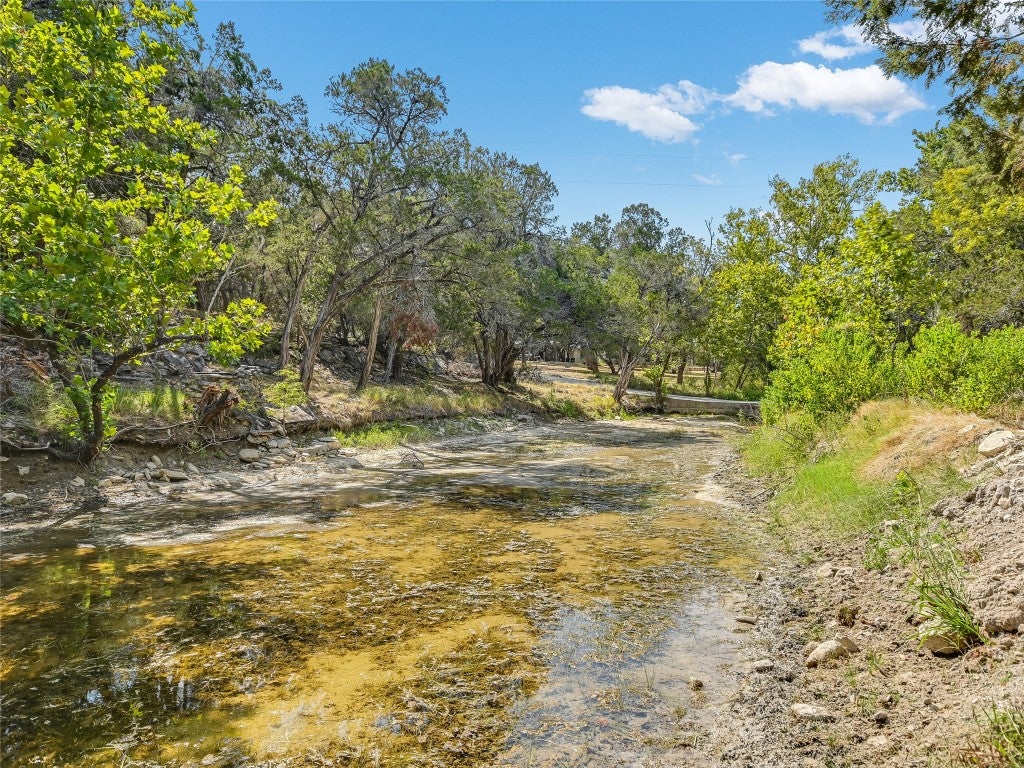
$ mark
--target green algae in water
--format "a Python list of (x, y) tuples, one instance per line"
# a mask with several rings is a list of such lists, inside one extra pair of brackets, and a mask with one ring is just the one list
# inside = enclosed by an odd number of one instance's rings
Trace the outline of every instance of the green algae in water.
[[(672, 626), (687, 590), (727, 559), (740, 570), (750, 565), (708, 508), (685, 499), (701, 465), (699, 445), (654, 431), (653, 448), (644, 448), (636, 421), (626, 429), (628, 448), (615, 448), (616, 426), (570, 445), (552, 438), (526, 451), (521, 443), (489, 449), (504, 471), (443, 467), (367, 497), (322, 500), (306, 524), (233, 531), (211, 541), (170, 546), (67, 549), (4, 563), (3, 612), (4, 765), (112, 765), (124, 759), (173, 766), (205, 760), (214, 765), (320, 765), (482, 765), (495, 758), (522, 716), (519, 709), (578, 641), (592, 648), (580, 674), (623, 669), (657, 650), (660, 637)], [(569, 609), (583, 617), (584, 639), (558, 634)]]

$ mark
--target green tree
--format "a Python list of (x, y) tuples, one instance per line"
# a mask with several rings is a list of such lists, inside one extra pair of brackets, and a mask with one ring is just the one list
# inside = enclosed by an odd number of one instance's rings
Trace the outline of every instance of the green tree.
[(234, 167), (222, 183), (189, 171), (189, 158), (197, 148), (212, 146), (216, 136), (193, 121), (175, 118), (153, 99), (177, 53), (164, 34), (191, 20), (192, 9), (175, 5), (138, 3), (129, 14), (112, 5), (68, 2), (55, 20), (39, 21), (15, 0), (0, 5), (0, 226), (0, 313), (5, 331), (46, 350), (77, 413), (78, 456), (87, 461), (99, 454), (106, 434), (104, 394), (120, 367), (156, 350), (198, 340), (210, 341), (212, 353), (227, 359), (258, 345), (267, 328), (260, 318), (262, 306), (243, 300), (214, 315), (195, 310), (195, 280), (222, 267), (231, 257), (231, 246), (214, 240), (206, 221), (223, 222), (244, 211), (250, 226), (266, 225), (273, 217), (273, 204), (248, 205), (241, 188), (243, 173)]

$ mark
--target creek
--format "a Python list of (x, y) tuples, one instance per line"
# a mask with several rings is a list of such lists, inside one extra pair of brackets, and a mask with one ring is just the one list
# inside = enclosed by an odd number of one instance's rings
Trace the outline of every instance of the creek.
[(758, 563), (718, 481), (734, 424), (707, 419), (647, 418), (607, 422), (522, 426), (417, 451), (417, 460), (366, 462), (366, 469), (339, 470), (339, 481), (323, 489), (299, 484), (286, 496), (98, 509), (50, 527), (5, 536), (2, 563), (2, 753), (4, 766), (106, 766), (663, 766), (684, 764), (707, 736), (732, 689), (737, 647), (737, 594)]

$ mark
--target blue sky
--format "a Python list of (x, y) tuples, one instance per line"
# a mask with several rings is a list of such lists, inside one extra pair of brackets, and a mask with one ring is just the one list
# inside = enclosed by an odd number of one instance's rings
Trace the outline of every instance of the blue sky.
[(615, 217), (627, 204), (646, 201), (687, 231), (704, 235), (706, 219), (720, 222), (729, 208), (765, 205), (772, 175), (794, 180), (809, 173), (814, 164), (850, 152), (866, 167), (894, 169), (914, 162), (913, 130), (932, 128), (944, 94), (925, 92), (920, 84), (885, 80), (873, 65), (878, 54), (860, 42), (853, 30), (838, 30), (826, 22), (824, 6), (817, 2), (327, 2), (198, 0), (201, 31), (210, 36), (218, 22), (232, 19), (258, 64), (271, 70), (289, 94), (303, 95), (316, 122), (332, 119), (322, 90), (330, 78), (372, 57), (387, 59), (401, 69), (417, 67), (442, 78), (450, 99), (447, 127), (464, 129), (475, 143), (539, 164), (551, 173), (560, 191), (555, 210), (564, 225), (605, 212)]

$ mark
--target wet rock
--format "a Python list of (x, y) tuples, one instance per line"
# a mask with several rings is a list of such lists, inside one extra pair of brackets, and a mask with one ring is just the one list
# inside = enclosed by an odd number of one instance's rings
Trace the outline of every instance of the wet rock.
[(791, 704), (790, 711), (798, 720), (830, 722), (835, 720), (836, 716), (828, 710), (822, 707), (814, 705), (802, 703)]
[(1014, 434), (1008, 430), (999, 430), (988, 435), (978, 444), (978, 452), (983, 456), (991, 458), (998, 455), (1010, 447), (1014, 440)]
[(260, 457), (260, 452), (255, 449), (247, 448), (245, 449), (241, 449), (238, 453), (239, 460), (244, 463), (251, 463), (259, 461)]
[(817, 645), (811, 652), (807, 658), (805, 663), (808, 668), (816, 667), (825, 662), (843, 657), (850, 653), (849, 649), (837, 640), (828, 640)]
[(8, 492), (0, 496), (0, 500), (4, 505), (11, 506), (16, 506), (25, 503), (28, 499), (27, 495), (13, 492)]

